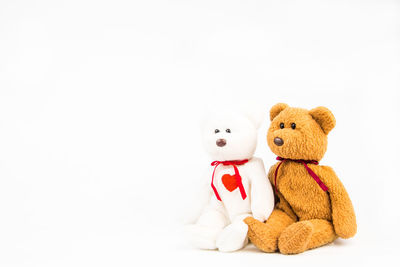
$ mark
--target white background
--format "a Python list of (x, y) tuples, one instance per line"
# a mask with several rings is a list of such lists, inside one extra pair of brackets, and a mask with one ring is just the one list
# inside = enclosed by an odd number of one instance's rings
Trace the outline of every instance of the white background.
[[(185, 266), (250, 266), (297, 265), (380, 264), (385, 260), (393, 260), (399, 248), (399, 183), (400, 79), (400, 2), (383, 0), (304, 1), (132, 1), (21, 1), (1, 0), (0, 5), (0, 266), (144, 266), (154, 264)], [(188, 247), (181, 235), (180, 217), (191, 193), (188, 189), (210, 162), (201, 146), (199, 127), (204, 111), (217, 106), (235, 106), (244, 102), (254, 102), (268, 114), (270, 107), (278, 101), (309, 109), (321, 105), (328, 106), (336, 116), (338, 126), (330, 133), (328, 151), (321, 163), (332, 166), (346, 186), (355, 206), (359, 228), (357, 236), (350, 240), (338, 240), (332, 245), (294, 256), (261, 253), (251, 246), (244, 251), (229, 254), (196, 250)], [(263, 158), (267, 168), (276, 161), (264, 140), (269, 123), (266, 119), (261, 129), (257, 155)]]

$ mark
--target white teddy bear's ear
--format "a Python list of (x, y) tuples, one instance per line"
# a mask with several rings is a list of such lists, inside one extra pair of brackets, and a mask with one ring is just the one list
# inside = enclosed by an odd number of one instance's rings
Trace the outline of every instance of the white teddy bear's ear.
[(221, 108), (215, 109), (215, 108), (207, 110), (203, 116), (202, 120), (200, 122), (200, 128), (203, 130), (211, 118), (215, 118), (217, 116), (222, 117), (226, 116), (228, 118), (232, 116), (232, 114), (236, 114), (240, 116), (244, 115), (254, 126), (258, 130), (264, 120), (266, 112), (264, 112), (263, 108), (259, 105), (253, 103), (251, 104), (239, 104), (236, 110), (232, 110), (232, 108), (228, 107), (224, 109), (220, 107)]
[(252, 122), (256, 129), (259, 129), (265, 117), (262, 113), (246, 112), (245, 111), (245, 116)]
[(244, 108), (243, 107), (243, 112), (246, 117), (252, 122), (256, 129), (259, 129), (261, 125), (265, 118), (265, 112), (263, 112), (262, 108), (256, 105), (251, 105), (253, 106), (248, 106)]

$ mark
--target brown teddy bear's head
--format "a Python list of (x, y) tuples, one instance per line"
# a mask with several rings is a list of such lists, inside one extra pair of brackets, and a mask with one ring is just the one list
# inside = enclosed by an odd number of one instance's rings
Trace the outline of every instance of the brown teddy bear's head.
[(270, 111), (271, 124), (268, 131), (267, 138), (268, 145), (274, 154), (283, 158), (309, 160), (321, 160), (327, 149), (327, 135), (334, 127), (336, 122), (332, 113), (326, 107), (318, 107), (309, 111), (305, 109), (289, 107), (287, 104), (280, 103), (273, 106)]

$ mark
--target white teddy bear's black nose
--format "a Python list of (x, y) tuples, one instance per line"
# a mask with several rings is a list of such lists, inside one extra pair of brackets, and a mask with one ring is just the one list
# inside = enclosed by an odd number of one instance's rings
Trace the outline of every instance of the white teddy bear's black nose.
[(224, 139), (219, 139), (216, 141), (216, 145), (220, 147), (222, 147), (226, 145), (226, 140)]

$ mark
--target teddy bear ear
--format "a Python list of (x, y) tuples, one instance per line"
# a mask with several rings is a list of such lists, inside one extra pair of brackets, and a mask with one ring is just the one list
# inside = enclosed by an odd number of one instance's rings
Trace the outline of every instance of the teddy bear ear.
[(325, 134), (327, 134), (334, 128), (336, 124), (336, 120), (333, 114), (328, 108), (320, 106), (309, 111), (309, 113), (313, 118), (321, 127)]
[(277, 104), (276, 104), (271, 108), (270, 113), (270, 119), (271, 121), (281, 112), (285, 109), (289, 107), (287, 104), (283, 103), (279, 103)]
[(259, 129), (262, 123), (265, 118), (265, 116), (263, 112), (255, 110), (251, 110), (251, 111), (248, 110), (244, 112), (244, 114), (252, 123), (256, 129)]

